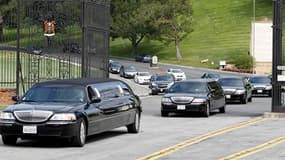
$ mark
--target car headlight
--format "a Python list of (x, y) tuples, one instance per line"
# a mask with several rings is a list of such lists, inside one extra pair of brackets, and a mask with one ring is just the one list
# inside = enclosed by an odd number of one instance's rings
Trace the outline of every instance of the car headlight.
[(162, 103), (172, 103), (171, 99), (170, 98), (166, 98), (164, 96), (161, 100)]
[(64, 113), (60, 114), (54, 114), (50, 120), (59, 121), (72, 121), (76, 120), (76, 115), (72, 113)]
[(246, 91), (242, 89), (240, 90), (236, 90), (236, 94), (244, 94), (245, 92)]
[(0, 112), (0, 119), (5, 120), (15, 120), (15, 118), (12, 113), (6, 112)]
[(196, 98), (191, 102), (194, 103), (206, 103), (208, 101), (204, 98)]
[(153, 82), (150, 84), (153, 86), (157, 86), (157, 84)]
[(271, 87), (273, 86), (269, 85), (264, 88), (267, 90), (271, 90), (273, 88)]
[(172, 82), (168, 84), (168, 88), (169, 88), (175, 83), (173, 82)]

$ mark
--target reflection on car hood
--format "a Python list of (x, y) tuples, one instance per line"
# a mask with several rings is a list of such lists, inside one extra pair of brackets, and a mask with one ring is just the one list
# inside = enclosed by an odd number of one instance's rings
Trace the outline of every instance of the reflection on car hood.
[(154, 81), (154, 83), (159, 84), (169, 84), (173, 82), (171, 81)]
[(187, 97), (202, 98), (207, 98), (207, 93), (168, 93), (163, 96), (168, 98), (171, 97)]
[(77, 108), (84, 105), (81, 103), (45, 103), (33, 102), (25, 103), (27, 102), (19, 104), (12, 105), (8, 107), (3, 111), (6, 111), (11, 112), (21, 110), (43, 110), (52, 111), (58, 113), (64, 112), (65, 113), (72, 112), (79, 109)]
[(232, 86), (222, 86), (222, 89), (225, 90), (239, 90), (246, 89), (244, 87)]

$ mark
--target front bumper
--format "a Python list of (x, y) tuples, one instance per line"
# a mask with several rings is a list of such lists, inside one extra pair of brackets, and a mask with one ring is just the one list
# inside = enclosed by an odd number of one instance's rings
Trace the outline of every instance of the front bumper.
[[(27, 137), (57, 137), (68, 138), (73, 137), (76, 135), (78, 126), (79, 125), (76, 121), (72, 122), (49, 122), (38, 124), (27, 124), (16, 122), (0, 121), (0, 134), (3, 135), (11, 135), (24, 138)], [(36, 126), (36, 133), (32, 134), (23, 133), (23, 126)]]
[(235, 100), (239, 100), (239, 101), (244, 98), (245, 95), (243, 94), (226, 94), (225, 97), (226, 97), (226, 101)]
[(272, 90), (270, 89), (271, 90), (261, 89), (253, 89), (252, 92), (252, 94), (259, 95), (267, 94), (271, 94)]
[[(201, 112), (205, 112), (206, 108), (206, 104), (200, 103), (202, 104), (191, 104), (181, 105), (182, 107), (179, 107), (180, 105), (174, 104), (169, 105), (161, 104), (161, 109), (162, 111), (171, 112), (179, 113), (180, 112), (189, 112), (194, 111)], [(183, 106), (185, 106), (185, 110), (184, 108)]]

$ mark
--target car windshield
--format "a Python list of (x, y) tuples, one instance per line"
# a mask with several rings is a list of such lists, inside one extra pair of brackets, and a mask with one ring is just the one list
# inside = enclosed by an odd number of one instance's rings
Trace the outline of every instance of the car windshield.
[(118, 63), (112, 62), (111, 65), (111, 67), (120, 67), (120, 64)]
[(87, 98), (85, 92), (84, 87), (75, 86), (65, 85), (61, 86), (57, 85), (53, 85), (49, 86), (39, 86), (31, 88), (24, 96), (22, 99), (23, 101), (32, 102), (66, 102), (79, 103), (83, 103), (87, 101)]
[(178, 69), (174, 69), (170, 72), (177, 73), (183, 73), (182, 70)]
[(139, 76), (150, 76), (150, 74), (148, 73), (138, 73)]
[(174, 81), (173, 77), (170, 75), (161, 75), (156, 77), (156, 81)]
[(181, 82), (179, 83), (175, 83), (168, 91), (168, 93), (204, 93), (208, 92), (208, 88), (206, 83), (200, 82)]
[(129, 66), (125, 68), (125, 71), (130, 72), (136, 72), (136, 68), (132, 66)]
[(227, 86), (232, 87), (230, 86), (237, 87), (243, 87), (244, 85), (242, 79), (236, 79), (232, 78), (234, 79), (226, 78), (228, 79), (220, 79), (219, 82), (221, 85), (222, 86)]
[(271, 83), (271, 82), (270, 78), (266, 77), (252, 77), (251, 79), (250, 77), (250, 82), (253, 83), (268, 83), (266, 84), (270, 83)]

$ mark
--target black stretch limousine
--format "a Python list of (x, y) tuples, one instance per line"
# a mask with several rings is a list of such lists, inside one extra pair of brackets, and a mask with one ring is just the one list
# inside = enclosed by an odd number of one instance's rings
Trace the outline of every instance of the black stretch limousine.
[(106, 79), (75, 79), (73, 80), (59, 80), (44, 82), (36, 84), (24, 94), (22, 98), (17, 98), (17, 104), (9, 106), (0, 113), (0, 132), (4, 144), (8, 145), (12, 145), (16, 144), (18, 138), (26, 139), (41, 137), (55, 137), (66, 138), (72, 141), (74, 146), (82, 146), (85, 144), (86, 136), (110, 130), (117, 127), (126, 126), (129, 133), (138, 133), (140, 125), (140, 117), (141, 113), (140, 100), (126, 83), (118, 80)]

